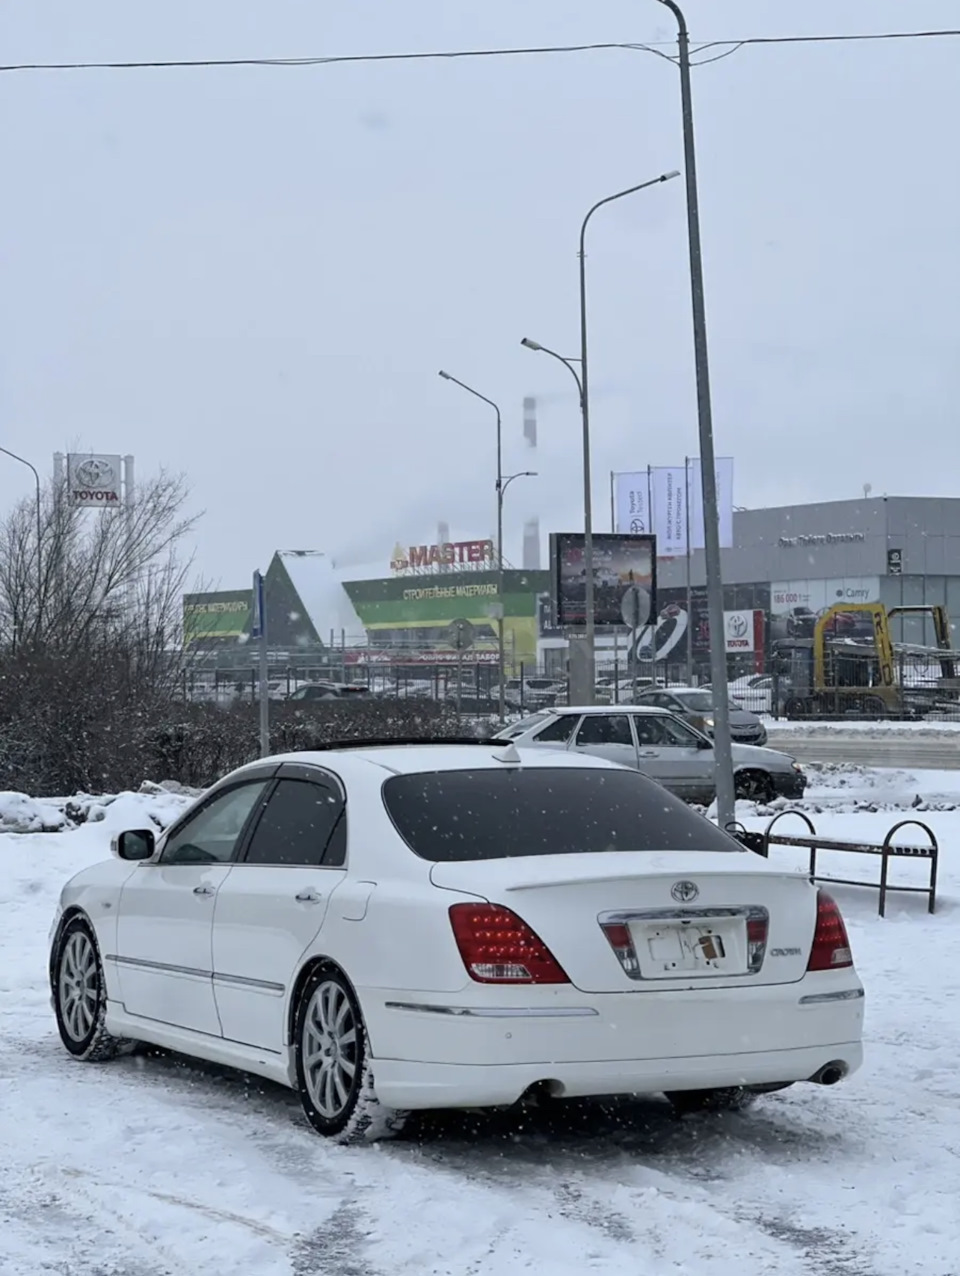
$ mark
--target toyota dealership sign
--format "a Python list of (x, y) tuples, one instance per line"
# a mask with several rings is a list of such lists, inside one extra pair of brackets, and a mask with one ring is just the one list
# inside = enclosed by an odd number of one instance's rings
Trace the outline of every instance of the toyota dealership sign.
[(764, 651), (764, 614), (762, 610), (724, 611), (725, 648), (728, 653)]
[(68, 454), (67, 459), (67, 474), (68, 496), (70, 504), (76, 508), (120, 508), (123, 503), (122, 474), (122, 458), (118, 455), (92, 454)]

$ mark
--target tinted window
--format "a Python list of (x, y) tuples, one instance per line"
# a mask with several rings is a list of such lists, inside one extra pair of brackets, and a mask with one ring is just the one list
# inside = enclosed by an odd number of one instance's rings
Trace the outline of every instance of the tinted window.
[(547, 723), (534, 737), (538, 742), (549, 743), (564, 743), (569, 740), (578, 721), (577, 714), (567, 714), (555, 718)]
[(739, 845), (656, 783), (635, 772), (610, 768), (528, 768), (425, 773), (390, 777), (383, 786), (383, 801), (401, 836), (418, 856), (433, 862), (462, 861), (587, 852), (684, 850), (737, 851)]
[(168, 839), (161, 856), (162, 863), (200, 864), (228, 862), (232, 859), (236, 845), (257, 800), (264, 792), (269, 782), (265, 779), (240, 785), (216, 796)]
[(639, 715), (634, 719), (640, 747), (683, 747), (690, 748), (697, 747), (702, 738), (679, 719), (663, 715)]
[(685, 710), (697, 713), (708, 713), (713, 711), (713, 697), (711, 692), (697, 691), (688, 694), (678, 695), (676, 698)]
[(341, 814), (343, 805), (339, 795), (333, 789), (306, 781), (282, 779), (278, 783), (256, 827), (245, 857), (245, 863), (264, 865), (299, 865), (316, 867), (326, 862), (325, 853)]
[(633, 746), (633, 741), (628, 716), (621, 714), (598, 714), (585, 716), (577, 735), (577, 745), (615, 744)]

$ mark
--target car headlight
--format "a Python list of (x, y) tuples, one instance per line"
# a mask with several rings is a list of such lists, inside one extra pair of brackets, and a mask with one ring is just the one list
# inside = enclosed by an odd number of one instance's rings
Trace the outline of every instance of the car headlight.
[(715, 726), (714, 719), (710, 718), (704, 718), (703, 723), (704, 727), (712, 729)]
[(802, 767), (797, 761), (793, 761), (791, 765), (794, 770), (798, 772), (802, 772)]

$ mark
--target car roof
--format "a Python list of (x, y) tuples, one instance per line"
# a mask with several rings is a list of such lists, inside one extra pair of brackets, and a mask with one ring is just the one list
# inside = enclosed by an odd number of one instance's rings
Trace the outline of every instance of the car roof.
[(586, 715), (609, 714), (623, 714), (664, 716), (666, 711), (661, 707), (650, 705), (625, 705), (563, 706), (547, 707), (540, 711), (543, 714), (571, 714)]
[[(375, 768), (394, 774), (408, 774), (441, 771), (495, 769), (509, 765), (502, 760), (502, 754), (515, 742), (497, 742), (495, 746), (488, 744), (390, 744), (365, 744), (347, 748), (297, 752), (269, 757), (254, 765), (291, 763), (331, 770), (346, 780)], [(516, 750), (524, 767), (545, 768), (620, 768), (615, 763), (590, 755), (573, 754), (519, 746)]]

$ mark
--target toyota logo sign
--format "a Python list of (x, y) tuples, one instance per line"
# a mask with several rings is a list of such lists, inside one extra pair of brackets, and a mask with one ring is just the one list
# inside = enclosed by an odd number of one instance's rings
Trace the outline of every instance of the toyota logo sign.
[(728, 634), (731, 638), (738, 639), (742, 639), (748, 633), (748, 622), (746, 617), (743, 613), (735, 612), (728, 617), (727, 628)]
[(681, 903), (689, 903), (697, 899), (699, 895), (699, 889), (694, 882), (687, 880), (682, 880), (675, 883), (671, 890), (671, 895), (674, 900)]

